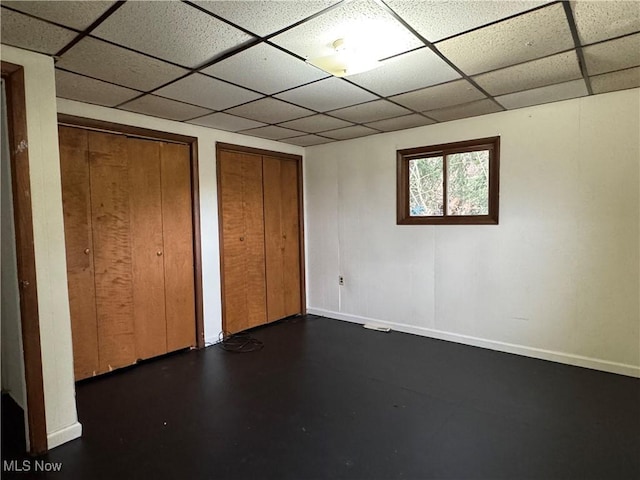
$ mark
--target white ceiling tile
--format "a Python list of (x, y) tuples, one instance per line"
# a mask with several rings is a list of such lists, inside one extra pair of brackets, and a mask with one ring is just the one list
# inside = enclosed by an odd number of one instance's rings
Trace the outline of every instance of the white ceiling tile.
[(275, 97), (321, 112), (335, 109), (375, 99), (376, 96), (339, 78), (331, 77), (311, 84), (299, 87), (277, 95)]
[(570, 51), (498, 70), (477, 76), (472, 78), (491, 95), (495, 96), (539, 87), (574, 80), (582, 77), (576, 52)]
[(289, 128), (291, 128), (305, 132), (311, 133), (315, 133), (345, 127), (353, 125), (349, 122), (326, 115), (320, 114), (310, 116), (282, 123), (279, 125)]
[(424, 114), (441, 122), (481, 115), (498, 112), (503, 110), (490, 99), (484, 99), (482, 100), (476, 101), (460, 105), (449, 107), (427, 112)]
[(639, 0), (625, 1), (589, 1), (582, 0), (571, 2), (575, 20), (581, 42), (584, 45), (635, 32), (640, 30), (640, 4)]
[(21, 48), (51, 55), (56, 53), (74, 39), (77, 35), (74, 31), (59, 27), (4, 8), (2, 8), (1, 15), (1, 26), (0, 33), (1, 43)]
[(306, 18), (338, 2), (338, 0), (331, 0), (319, 1), (315, 0), (295, 1), (286, 0), (276, 1), (261, 1), (257, 0), (251, 1), (195, 1), (194, 3), (219, 16), (224, 18), (233, 23), (260, 36), (265, 36), (278, 31), (290, 25)]
[(354, 126), (323, 132), (321, 135), (332, 138), (336, 140), (343, 140), (361, 137), (370, 135), (380, 133), (380, 132), (370, 128), (364, 126), (360, 126), (356, 125), (358, 126)]
[(574, 45), (562, 3), (557, 3), (450, 39), (436, 44), (437, 48), (458, 67), (468, 75), (472, 75), (516, 64), (571, 49)]
[(261, 43), (226, 59), (203, 70), (204, 73), (268, 94), (272, 94), (307, 83), (327, 77), (326, 73), (298, 59), (293, 56), (265, 43)]
[(337, 110), (330, 112), (331, 115), (356, 123), (366, 123), (393, 117), (397, 117), (411, 113), (404, 108), (385, 100), (377, 100), (375, 101), (361, 104)]
[(260, 98), (262, 95), (201, 74), (196, 73), (175, 82), (154, 92), (157, 95), (189, 103), (216, 110), (222, 110)]
[(144, 91), (151, 90), (171, 81), (187, 73), (187, 70), (151, 58), (110, 44), (90, 37), (86, 37), (64, 54), (57, 64), (58, 67), (103, 80)]
[(369, 123), (365, 125), (386, 132), (412, 128), (436, 123), (434, 121), (417, 114), (412, 114), (400, 117), (392, 118)]
[(593, 92), (597, 94), (613, 91), (640, 87), (640, 67), (636, 67), (620, 71), (590, 77), (590, 80)]
[(84, 30), (97, 20), (115, 1), (57, 1), (53, 0), (43, 1), (33, 1), (29, 0), (15, 1), (9, 1), (3, 0), (2, 5), (24, 12), (49, 21), (80, 30)]
[(333, 54), (333, 42), (338, 39), (345, 39), (353, 43), (366, 45), (367, 49), (375, 52), (378, 59), (386, 58), (422, 46), (421, 42), (390, 14), (372, 0), (360, 0), (344, 3), (328, 12), (272, 38), (271, 41), (304, 58), (316, 58)]
[(302, 136), (294, 137), (281, 140), (282, 142), (302, 146), (310, 146), (323, 144), (328, 143), (333, 141), (327, 138), (315, 135), (304, 135)]
[(196, 67), (221, 54), (254, 38), (231, 26), (185, 3), (172, 1), (130, 1), (120, 8), (96, 29), (92, 34), (105, 39), (177, 64), (189, 67)]
[(458, 80), (391, 97), (390, 99), (407, 107), (417, 111), (423, 111), (436, 109), (481, 99), (486, 96), (476, 88), (469, 82), (465, 80)]
[(285, 138), (301, 135), (301, 132), (277, 126), (273, 125), (268, 125), (270, 126), (266, 126), (248, 130), (244, 130), (239, 133), (248, 135), (253, 136), (275, 140), (279, 140)]
[[(324, 136), (343, 139), (433, 123), (428, 117), (441, 121), (494, 112), (502, 109), (459, 75), (413, 35), (378, 0), (280, 0), (195, 2), (153, 2), (127, 1), (92, 34), (109, 39), (106, 43), (89, 35), (64, 54), (56, 66), (56, 85), (58, 97), (113, 107), (125, 102), (124, 109), (152, 115), (230, 131), (251, 131), (256, 135), (305, 146), (327, 142)], [(394, 10), (462, 70), (509, 109), (587, 95), (562, 3), (544, 0), (384, 0)], [(602, 1), (578, 0), (571, 3), (586, 62), (594, 94), (640, 86), (640, 14), (639, 1)], [(114, 1), (2, 1), (2, 43), (52, 55), (64, 47), (113, 5)], [(389, 58), (377, 69), (340, 80), (271, 45), (270, 41), (302, 57), (316, 57), (333, 53), (332, 42), (358, 31), (380, 50), (379, 58)], [(327, 12), (196, 73), (176, 81), (190, 71), (153, 58), (196, 67), (256, 38), (212, 16), (223, 18), (258, 35), (270, 35), (333, 5)], [(153, 94), (135, 99), (141, 92), (151, 91), (173, 81)], [(425, 115), (408, 114), (400, 105)]]
[(127, 103), (120, 107), (120, 109), (144, 114), (157, 117), (173, 120), (182, 121), (210, 113), (210, 110), (152, 95), (146, 95), (142, 97)]
[(580, 79), (560, 84), (547, 86), (522, 92), (512, 93), (512, 94), (496, 97), (496, 100), (506, 108), (511, 109), (564, 100), (584, 96), (588, 94), (584, 80)]
[(461, 77), (458, 73), (428, 48), (422, 48), (385, 61), (380, 67), (366, 72), (349, 76), (349, 80), (383, 96), (388, 96), (452, 80)]
[(471, 2), (467, 0), (457, 1), (444, 1), (440, 0), (430, 1), (419, 0), (415, 1), (399, 0), (390, 0), (385, 2), (420, 34), (429, 41), (433, 42), (476, 28), (548, 3), (550, 1), (528, 1), (524, 0), (512, 1), (475, 1)]
[(235, 132), (252, 128), (255, 128), (266, 125), (264, 123), (255, 121), (220, 112), (215, 113), (186, 122), (198, 125), (222, 130)]
[(138, 91), (122, 87), (98, 80), (56, 69), (55, 73), (56, 81), (56, 96), (62, 98), (75, 100), (83, 102), (113, 107), (140, 95)]
[(585, 47), (583, 51), (587, 68), (589, 75), (595, 75), (628, 68), (640, 65), (640, 33)]
[(250, 119), (266, 123), (278, 123), (310, 115), (315, 112), (272, 98), (265, 98), (233, 108), (226, 112)]

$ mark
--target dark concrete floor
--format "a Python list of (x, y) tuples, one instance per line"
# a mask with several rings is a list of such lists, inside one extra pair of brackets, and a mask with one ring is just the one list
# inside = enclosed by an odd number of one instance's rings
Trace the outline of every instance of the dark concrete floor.
[[(74, 479), (349, 479), (452, 479), (475, 478), (498, 479), (640, 479), (640, 380), (400, 333), (379, 333), (348, 323), (311, 316), (297, 321), (285, 321), (251, 332), (265, 344), (261, 351), (246, 354), (228, 353), (217, 347), (172, 355), (77, 385), (78, 413), (84, 428), (84, 437), (57, 448), (38, 459), (62, 463), (61, 473), (50, 473), (45, 478)], [(25, 459), (15, 446), (21, 425), (4, 419), (11, 409), (3, 408), (3, 459)], [(3, 478), (41, 478), (30, 473), (3, 472)]]

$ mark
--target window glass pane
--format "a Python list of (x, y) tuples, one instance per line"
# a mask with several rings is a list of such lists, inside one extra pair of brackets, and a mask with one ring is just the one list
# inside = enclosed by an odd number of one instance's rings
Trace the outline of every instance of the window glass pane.
[(488, 201), (489, 173), (489, 150), (478, 151), (447, 155), (447, 192), (448, 196), (447, 215), (488, 215), (489, 209)]
[(433, 157), (409, 160), (409, 216), (443, 216), (443, 156), (438, 157)]

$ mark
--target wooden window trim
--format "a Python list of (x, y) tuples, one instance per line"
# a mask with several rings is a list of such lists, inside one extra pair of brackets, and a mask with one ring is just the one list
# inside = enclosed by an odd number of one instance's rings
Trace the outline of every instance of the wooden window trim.
[[(472, 224), (497, 225), (499, 208), (499, 178), (500, 136), (458, 142), (397, 150), (397, 225), (465, 225)], [(447, 200), (447, 179), (446, 156), (451, 154), (468, 152), (489, 149), (489, 215), (447, 215), (446, 210)], [(409, 216), (409, 161), (420, 158), (443, 156), (443, 201), (445, 208), (442, 216)]]

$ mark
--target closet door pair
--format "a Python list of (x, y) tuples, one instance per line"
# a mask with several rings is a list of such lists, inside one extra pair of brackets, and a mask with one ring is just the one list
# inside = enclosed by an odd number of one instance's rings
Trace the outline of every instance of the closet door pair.
[(194, 265), (191, 198), (190, 152), (187, 145), (132, 138), (121, 135), (61, 126), (59, 130), (62, 187), (69, 295), (76, 381), (168, 352), (195, 345)]
[(218, 175), (221, 246), (223, 314), (223, 329), (230, 334), (303, 312), (302, 263), (301, 259), (302, 245), (301, 223), (300, 160), (296, 159), (218, 148)]

